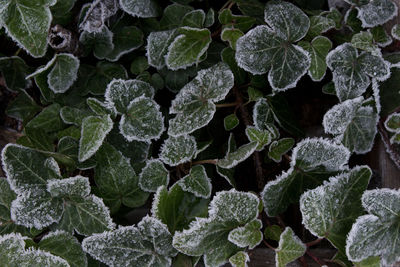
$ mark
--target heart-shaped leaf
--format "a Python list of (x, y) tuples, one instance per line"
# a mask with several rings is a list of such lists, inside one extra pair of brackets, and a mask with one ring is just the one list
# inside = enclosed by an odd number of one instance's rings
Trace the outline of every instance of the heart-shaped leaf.
[(25, 78), (31, 71), (30, 67), (21, 58), (16, 56), (10, 57), (0, 57), (0, 71), (5, 81), (6, 88), (13, 92), (18, 92), (16, 91), (22, 90), (30, 86), (31, 84), (30, 80), (25, 80)]
[(166, 139), (161, 149), (159, 156), (160, 160), (167, 164), (171, 166), (176, 166), (180, 164), (185, 162), (190, 161), (197, 151), (197, 147), (195, 138), (191, 136), (187, 135), (180, 135), (182, 136), (174, 137), (171, 136), (167, 139)]
[(193, 166), (189, 174), (181, 179), (178, 183), (183, 190), (187, 192), (193, 193), (196, 197), (207, 198), (211, 196), (212, 185), (211, 184), (210, 178), (208, 177), (204, 167), (201, 165), (196, 165), (198, 166)]
[(141, 189), (147, 192), (156, 192), (159, 186), (167, 186), (170, 179), (169, 172), (161, 161), (157, 159), (153, 159), (147, 161), (145, 166), (139, 176), (139, 185)]
[(291, 262), (304, 255), (306, 248), (305, 244), (298, 238), (290, 227), (286, 227), (286, 228), (282, 233), (280, 237), (279, 244), (278, 248), (275, 250), (276, 254), (275, 258), (276, 266), (281, 267), (287, 266), (287, 264)]

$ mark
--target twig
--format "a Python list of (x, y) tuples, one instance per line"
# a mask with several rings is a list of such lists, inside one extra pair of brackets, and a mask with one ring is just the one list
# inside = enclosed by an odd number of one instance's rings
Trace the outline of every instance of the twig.
[(215, 165), (217, 164), (217, 160), (215, 159), (209, 159), (207, 160), (201, 160), (193, 162), (192, 161), (192, 165), (208, 164), (211, 164)]
[(306, 253), (308, 256), (312, 258), (315, 262), (321, 266), (326, 265), (322, 260), (317, 257), (312, 253), (308, 250), (307, 249)]
[(266, 240), (263, 239), (263, 243), (269, 248), (273, 250), (275, 250), (275, 248), (269, 244)]
[(308, 264), (304, 256), (303, 256), (298, 259), (302, 266), (303, 267), (308, 267)]
[(216, 104), (216, 106), (217, 108), (230, 107), (236, 106), (240, 103), (236, 102), (232, 102), (234, 103), (228, 103)]
[(316, 239), (312, 241), (306, 243), (306, 246), (309, 247), (319, 244), (323, 239), (324, 241), (324, 238), (320, 238)]

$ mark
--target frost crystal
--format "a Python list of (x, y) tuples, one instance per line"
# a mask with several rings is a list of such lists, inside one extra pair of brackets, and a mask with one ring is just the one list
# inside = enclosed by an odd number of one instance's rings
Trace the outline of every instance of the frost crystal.
[(171, 258), (177, 254), (176, 250), (171, 245), (172, 241), (172, 237), (165, 225), (158, 220), (154, 218), (146, 216), (139, 222), (137, 226), (131, 226), (121, 227), (112, 231), (93, 235), (84, 239), (82, 243), (83, 250), (96, 259), (112, 267), (136, 266), (153, 267), (158, 267), (171, 266)]
[(247, 262), (251, 261), (249, 256), (246, 252), (240, 251), (234, 255), (233, 256), (229, 258), (229, 263), (234, 267), (248, 267)]
[(155, 32), (151, 32), (148, 37), (147, 42), (147, 56), (149, 65), (150, 65), (158, 69), (160, 69), (164, 67), (166, 63), (165, 58), (168, 52), (168, 48), (175, 38), (177, 33), (175, 29), (173, 30)]
[(86, 31), (91, 33), (94, 32), (98, 32), (102, 31), (102, 28), (105, 27), (105, 22), (108, 18), (112, 16), (118, 11), (119, 7), (117, 0), (94, 0), (91, 4), (82, 8), (86, 13), (80, 25), (79, 26), (81, 30)]
[(278, 248), (275, 250), (276, 254), (275, 258), (276, 266), (281, 267), (287, 266), (287, 264), (291, 262), (304, 255), (306, 251), (306, 245), (298, 238), (290, 227), (286, 227), (286, 229), (282, 233), (280, 237), (279, 244)]
[(262, 223), (260, 220), (256, 219), (246, 224), (245, 226), (236, 228), (229, 232), (228, 239), (229, 241), (242, 248), (249, 247), (249, 249), (253, 249), (254, 248), (262, 242), (263, 236), (260, 230), (262, 227)]
[(196, 139), (192, 136), (187, 135), (183, 135), (178, 137), (173, 137), (171, 136), (167, 139), (165, 141), (161, 148), (159, 156), (160, 160), (167, 164), (171, 166), (176, 166), (180, 164), (191, 160), (195, 154), (197, 149)]
[(381, 25), (390, 20), (397, 15), (397, 11), (398, 9), (396, 4), (391, 0), (371, 0), (366, 2), (368, 3), (357, 7), (358, 13), (357, 17), (361, 20), (363, 28), (378, 26), (376, 25)]
[(169, 182), (169, 172), (161, 161), (157, 159), (151, 159), (146, 162), (146, 166), (142, 170), (139, 176), (139, 185), (141, 189), (147, 192), (156, 192), (159, 186), (167, 186)]
[(228, 152), (225, 157), (226, 158), (218, 160), (217, 165), (219, 167), (227, 169), (235, 167), (237, 165), (245, 160), (256, 150), (258, 146), (258, 142), (250, 142), (250, 143), (243, 145), (233, 152)]
[(77, 176), (65, 179), (61, 179), (49, 180), (47, 184), (47, 191), (54, 197), (59, 197), (76, 196), (87, 197), (90, 193), (90, 188), (89, 179), (85, 177), (79, 175)]
[(160, 9), (155, 0), (119, 0), (122, 9), (129, 14), (133, 16), (141, 17), (142, 18), (156, 17), (160, 14)]
[(196, 196), (199, 197), (204, 198), (208, 198), (212, 195), (211, 194), (212, 187), (210, 179), (207, 175), (205, 168), (201, 165), (197, 165), (199, 166), (195, 166), (191, 169), (189, 174), (181, 179), (178, 183), (184, 191), (192, 193)]

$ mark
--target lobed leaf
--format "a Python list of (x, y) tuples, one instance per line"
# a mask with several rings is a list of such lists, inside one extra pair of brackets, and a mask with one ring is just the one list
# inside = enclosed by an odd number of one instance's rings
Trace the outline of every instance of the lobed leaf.
[(174, 137), (170, 136), (169, 138), (165, 140), (164, 144), (162, 145), (159, 157), (162, 162), (171, 166), (176, 166), (180, 164), (185, 162), (190, 161), (197, 151), (197, 147), (196, 142), (194, 137), (187, 135), (180, 135), (182, 136)]
[(198, 166), (193, 166), (189, 174), (182, 178), (178, 183), (182, 190), (188, 192), (192, 193), (197, 197), (206, 198), (210, 198), (211, 194), (212, 187), (210, 179), (207, 175), (204, 166), (200, 165), (196, 165)]
[(170, 180), (169, 171), (165, 167), (163, 163), (158, 159), (153, 159), (147, 161), (145, 166), (139, 176), (139, 185), (141, 189), (147, 192), (156, 192), (159, 187), (168, 185)]
[(278, 248), (275, 250), (276, 254), (275, 258), (276, 266), (278, 267), (282, 267), (302, 256), (303, 256), (306, 251), (306, 247), (299, 238), (295, 235), (293, 231), (290, 227), (286, 227), (286, 228), (282, 233), (280, 237), (279, 244)]

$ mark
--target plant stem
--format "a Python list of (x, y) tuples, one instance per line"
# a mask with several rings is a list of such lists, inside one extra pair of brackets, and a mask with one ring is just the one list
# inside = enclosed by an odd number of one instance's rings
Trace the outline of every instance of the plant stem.
[(17, 48), (19, 49), (15, 52), (14, 56), (18, 56), (21, 50), (21, 48)]
[(269, 248), (273, 250), (275, 250), (275, 248), (269, 244), (266, 240), (263, 239), (263, 243)]
[(325, 263), (321, 260), (308, 250), (307, 249), (306, 254), (312, 258), (315, 262), (321, 266), (325, 265)]
[(324, 241), (324, 238), (320, 238), (316, 239), (310, 242), (306, 243), (306, 246), (309, 247), (319, 244), (323, 239)]
[(236, 102), (232, 102), (234, 103), (228, 103), (216, 104), (216, 106), (217, 108), (230, 107), (236, 106), (240, 103)]
[(192, 161), (192, 165), (208, 164), (211, 164), (216, 165), (217, 163), (217, 159), (211, 159), (207, 160), (201, 160), (193, 162)]

